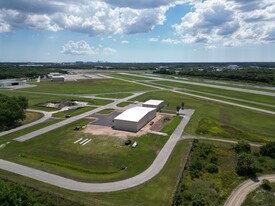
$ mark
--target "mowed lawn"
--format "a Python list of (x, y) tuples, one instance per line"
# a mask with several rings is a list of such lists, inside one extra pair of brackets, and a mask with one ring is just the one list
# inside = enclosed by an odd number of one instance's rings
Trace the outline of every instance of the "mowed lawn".
[(185, 104), (185, 108), (195, 109), (195, 112), (190, 121), (185, 131), (187, 133), (196, 135), (196, 130), (198, 127), (200, 121), (204, 118), (211, 119), (238, 130), (244, 131), (245, 133), (252, 134), (253, 139), (248, 139), (246, 140), (262, 142), (263, 141), (270, 141), (275, 140), (275, 128), (274, 126), (275, 116), (263, 113), (228, 105), (223, 104), (212, 101), (205, 100), (184, 95), (180, 95), (176, 93), (164, 91), (158, 92), (150, 92), (130, 100), (131, 101), (139, 101), (143, 102), (149, 99), (163, 99), (166, 104), (162, 112), (167, 112), (176, 113), (176, 107), (181, 105), (183, 101)]
[(29, 107), (29, 108), (34, 109), (46, 111), (53, 111), (57, 109), (49, 108), (43, 106), (44, 103), (51, 102), (70, 101), (71, 100), (86, 102), (87, 102), (91, 105), (104, 105), (108, 104), (112, 102), (111, 100), (97, 99), (82, 98), (78, 97), (70, 96), (51, 95), (47, 94), (37, 94), (22, 92), (18, 91), (14, 91), (0, 90), (0, 93), (9, 96), (23, 96), (27, 98), (28, 99)]
[[(107, 136), (95, 136), (79, 131), (74, 131), (75, 126), (85, 126), (91, 121), (87, 119), (83, 119), (47, 133), (28, 141), (21, 143), (13, 141), (0, 151), (0, 158), (16, 162), (74, 179), (81, 181), (96, 182), (107, 182), (125, 179), (136, 175), (148, 168), (155, 158), (169, 137), (165, 137), (157, 135), (148, 134), (141, 137), (131, 138), (132, 142), (137, 141), (138, 145), (135, 149), (130, 146), (125, 146), (124, 140), (117, 137)], [(86, 139), (92, 139), (89, 143), (84, 146), (74, 142), (81, 138)], [(179, 122), (177, 118), (166, 124), (171, 124), (171, 127), (175, 128)]]
[(115, 79), (99, 79), (95, 80), (79, 80), (75, 82), (59, 82), (43, 81), (39, 83), (35, 83), (36, 87), (29, 88), (23, 89), (22, 90), (30, 91), (43, 92), (53, 93), (68, 94), (98, 94), (103, 93), (122, 92), (130, 92), (137, 91), (152, 90), (152, 87), (149, 87), (137, 84), (119, 80)]

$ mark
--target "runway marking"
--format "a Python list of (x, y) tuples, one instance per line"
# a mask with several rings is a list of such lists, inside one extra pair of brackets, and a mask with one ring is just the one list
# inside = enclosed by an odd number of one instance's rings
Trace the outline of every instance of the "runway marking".
[(73, 143), (75, 144), (82, 140), (84, 138), (81, 138), (76, 141)]
[(82, 146), (83, 146), (89, 143), (92, 139), (89, 139), (88, 141), (82, 144)]

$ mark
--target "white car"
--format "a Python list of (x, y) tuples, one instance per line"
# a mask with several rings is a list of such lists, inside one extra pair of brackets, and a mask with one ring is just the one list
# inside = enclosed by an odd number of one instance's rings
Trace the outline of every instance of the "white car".
[(138, 144), (136, 141), (132, 144), (132, 148), (135, 148)]

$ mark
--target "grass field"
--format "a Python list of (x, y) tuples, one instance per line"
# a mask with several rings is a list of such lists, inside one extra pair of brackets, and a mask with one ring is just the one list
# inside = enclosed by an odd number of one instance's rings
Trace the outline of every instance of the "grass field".
[[(40, 194), (47, 199), (47, 195), (55, 194), (61, 197), (61, 198), (68, 199), (72, 201), (91, 206), (97, 206), (101, 205), (106, 206), (110, 205), (119, 206), (123, 205), (127, 206), (138, 205), (163, 206), (171, 205), (174, 191), (176, 186), (177, 179), (181, 170), (183, 162), (188, 152), (190, 145), (190, 140), (182, 140), (177, 144), (164, 168), (156, 177), (142, 185), (132, 188), (127, 190), (109, 193), (85, 193), (75, 192), (58, 188), (50, 185), (27, 178), (11, 173), (1, 170), (0, 171), (0, 175), (16, 181), (20, 183), (26, 184), (35, 188), (45, 193)], [(164, 190), (165, 187), (165, 193)]]
[(48, 108), (44, 106), (41, 106), (45, 103), (50, 102), (56, 102), (72, 100), (78, 101), (89, 102), (89, 104), (94, 105), (104, 105), (108, 104), (112, 102), (111, 100), (98, 99), (78, 98), (80, 97), (68, 96), (53, 95), (43, 94), (33, 94), (24, 92), (10, 91), (6, 91), (0, 90), (0, 93), (10, 96), (22, 96), (26, 97), (29, 101), (29, 108), (34, 109), (46, 111), (54, 111), (57, 109)]
[[(107, 136), (92, 136), (88, 134), (72, 130), (77, 126), (82, 126), (87, 124), (91, 120), (83, 119), (30, 140), (23, 143), (13, 142), (0, 151), (0, 158), (6, 159), (24, 164), (64, 176), (82, 181), (99, 182), (105, 182), (119, 180), (131, 177), (140, 173), (146, 169), (153, 161), (159, 151), (170, 137), (166, 137), (150, 134), (145, 135), (141, 137), (131, 138), (132, 141), (138, 141), (138, 147), (134, 148), (124, 145), (124, 140), (115, 137)], [(87, 139), (85, 138), (93, 139), (90, 143), (84, 146), (73, 143), (80, 138)], [(168, 123), (167, 126), (175, 127), (180, 122), (176, 119)], [(128, 167), (124, 171), (122, 167)]]
[(57, 82), (43, 81), (39, 83), (36, 83), (37, 87), (27, 88), (22, 90), (28, 91), (45, 92), (51, 93), (70, 94), (99, 94), (103, 93), (126, 92), (140, 91), (149, 90), (153, 90), (151, 89), (153, 88), (144, 86), (115, 79), (100, 79), (96, 80), (81, 80), (74, 82)]
[(139, 101), (143, 102), (149, 99), (163, 99), (166, 105), (162, 111), (165, 112), (169, 112), (176, 113), (176, 107), (181, 105), (183, 101), (185, 104), (185, 108), (195, 109), (196, 110), (189, 123), (186, 128), (185, 132), (187, 133), (196, 135), (196, 131), (198, 127), (200, 121), (204, 118), (211, 119), (218, 122), (241, 131), (252, 134), (256, 135), (259, 139), (251, 139), (251, 141), (257, 141), (259, 142), (275, 140), (274, 115), (270, 115), (254, 111), (233, 106), (226, 105), (215, 102), (178, 94), (166, 91), (162, 91), (158, 92), (150, 92), (130, 100), (133, 101)]
[(272, 189), (273, 190), (269, 191), (264, 190), (260, 187), (254, 191), (250, 193), (245, 201), (242, 205), (243, 206), (274, 206), (275, 204), (275, 183), (272, 183)]
[(100, 114), (110, 114), (114, 111), (116, 110), (113, 109), (105, 109), (97, 113)]
[(132, 101), (125, 101), (127, 102), (123, 102), (119, 104), (116, 105), (119, 107), (124, 107), (129, 105), (133, 103)]
[(42, 113), (34, 112), (27, 111), (26, 114), (26, 119), (21, 123), (23, 124), (27, 124), (35, 121), (43, 117), (43, 114)]

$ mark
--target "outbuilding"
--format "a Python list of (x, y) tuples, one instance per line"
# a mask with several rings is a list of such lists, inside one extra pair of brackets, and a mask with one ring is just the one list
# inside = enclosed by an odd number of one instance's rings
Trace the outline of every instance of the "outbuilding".
[(60, 82), (58, 81), (64, 82), (65, 79), (64, 76), (52, 76), (51, 81), (54, 82)]
[(141, 105), (144, 107), (154, 108), (158, 111), (160, 111), (164, 106), (164, 101), (162, 100), (149, 100), (145, 102)]
[(9, 87), (22, 85), (26, 84), (26, 83), (25, 79), (24, 81), (19, 81), (15, 79), (6, 79), (4, 80), (0, 80), (0, 87)]
[(135, 107), (125, 111), (116, 117), (114, 119), (114, 129), (128, 131), (133, 132), (137, 132), (154, 118), (156, 117), (156, 109), (154, 108), (139, 107)]

